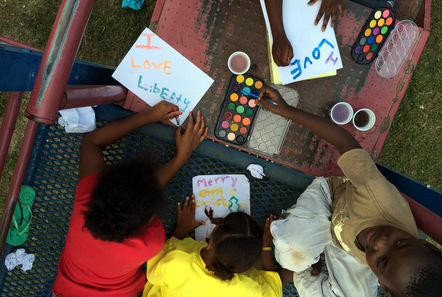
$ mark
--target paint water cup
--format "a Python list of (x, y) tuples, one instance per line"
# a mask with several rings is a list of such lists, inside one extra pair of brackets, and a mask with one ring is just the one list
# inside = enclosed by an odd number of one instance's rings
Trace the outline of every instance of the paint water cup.
[(362, 131), (367, 131), (371, 129), (374, 125), (376, 121), (376, 117), (374, 113), (374, 112), (369, 109), (365, 108), (359, 110), (354, 114), (353, 119), (353, 124), (357, 130)]
[(251, 63), (249, 56), (245, 53), (241, 51), (238, 51), (231, 54), (227, 62), (229, 70), (234, 74), (238, 75), (246, 73), (249, 70)]
[(330, 112), (331, 120), (337, 124), (342, 125), (349, 123), (352, 120), (353, 116), (353, 109), (351, 105), (345, 102), (339, 102), (333, 106)]

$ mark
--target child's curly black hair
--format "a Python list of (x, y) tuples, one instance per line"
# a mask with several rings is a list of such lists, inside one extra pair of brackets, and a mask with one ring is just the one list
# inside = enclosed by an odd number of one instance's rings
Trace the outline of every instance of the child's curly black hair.
[(162, 210), (164, 203), (162, 188), (158, 181), (156, 174), (158, 167), (152, 160), (152, 158), (138, 156), (118, 163), (105, 166), (97, 185), (88, 204), (88, 210), (83, 212), (85, 220), (84, 227), (92, 234), (94, 238), (106, 241), (122, 242), (127, 238), (135, 236), (145, 224)]
[(230, 280), (234, 277), (234, 273), (240, 273), (252, 268), (260, 257), (263, 245), (263, 231), (259, 225), (252, 217), (245, 213), (241, 212), (234, 212), (226, 216), (213, 232), (211, 238), (215, 247), (215, 257), (214, 262), (206, 268), (211, 271), (222, 280)]

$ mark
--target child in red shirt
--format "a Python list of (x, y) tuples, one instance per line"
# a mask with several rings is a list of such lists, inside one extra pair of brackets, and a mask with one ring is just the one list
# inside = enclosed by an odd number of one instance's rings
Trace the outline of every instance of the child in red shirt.
[(111, 165), (106, 165), (103, 157), (102, 150), (137, 128), (153, 122), (169, 120), (181, 114), (178, 107), (163, 101), (149, 109), (129, 117), (113, 122), (86, 135), (82, 142), (80, 152), (79, 175), (80, 182), (77, 187), (74, 207), (64, 248), (59, 262), (58, 273), (51, 291), (57, 296), (135, 296), (143, 289), (146, 278), (140, 266), (159, 252), (163, 246), (165, 237), (163, 225), (157, 216), (164, 202), (162, 194), (162, 190), (173, 176), (189, 158), (192, 152), (207, 136), (207, 128), (199, 111), (196, 120), (189, 114), (189, 123), (183, 135), (179, 126), (175, 134), (177, 153), (170, 161), (158, 170), (152, 161), (146, 158), (137, 158)]

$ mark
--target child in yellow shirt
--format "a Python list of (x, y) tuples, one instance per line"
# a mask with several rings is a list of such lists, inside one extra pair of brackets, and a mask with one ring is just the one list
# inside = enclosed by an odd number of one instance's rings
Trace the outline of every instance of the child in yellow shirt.
[[(248, 297), (262, 297), (282, 296), (282, 283), (273, 261), (271, 250), (272, 239), (269, 228), (274, 216), (267, 218), (264, 233), (253, 217), (241, 212), (234, 212), (222, 219), (212, 219), (212, 212), (206, 213), (213, 223), (217, 224), (210, 237), (209, 242), (196, 241), (186, 235), (204, 222), (195, 221), (195, 203), (194, 196), (191, 199), (187, 197), (182, 209), (178, 203), (177, 225), (172, 237), (167, 240), (161, 252), (147, 263), (147, 281), (142, 297), (150, 296), (165, 297), (196, 297), (203, 296), (220, 297), (233, 296)], [(261, 255), (264, 271), (253, 268)]]

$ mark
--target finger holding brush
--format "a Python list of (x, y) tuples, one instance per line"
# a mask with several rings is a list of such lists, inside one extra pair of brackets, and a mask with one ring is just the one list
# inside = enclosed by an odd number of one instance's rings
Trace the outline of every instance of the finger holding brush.
[(264, 85), (259, 91), (259, 95), (256, 100), (257, 105), (263, 105), (267, 109), (276, 114), (278, 114), (286, 117), (290, 112), (291, 108), (282, 97), (278, 91), (268, 85)]

